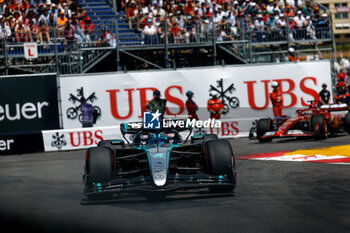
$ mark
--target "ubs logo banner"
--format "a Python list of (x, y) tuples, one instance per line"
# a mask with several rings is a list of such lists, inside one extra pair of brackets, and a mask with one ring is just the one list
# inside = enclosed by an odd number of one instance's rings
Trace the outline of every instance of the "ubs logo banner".
[(4, 134), (20, 132), (28, 132), (39, 131), (47, 129), (54, 129), (59, 128), (59, 120), (58, 107), (57, 88), (56, 75), (36, 75), (30, 76), (8, 76), (5, 78), (0, 78), (0, 132)]
[[(86, 103), (93, 104), (94, 101), (97, 100), (97, 96), (96, 96), (95, 92), (91, 93), (87, 98), (84, 94), (84, 90), (82, 86), (81, 88), (77, 89), (77, 95), (70, 94), (69, 99), (68, 99), (71, 103), (75, 105), (74, 107), (69, 107), (66, 112), (66, 115), (68, 119), (73, 120), (78, 119), (81, 124), (82, 122), (82, 115), (80, 107), (82, 102), (82, 101), (86, 101)], [(96, 120), (100, 118), (101, 114), (101, 108), (97, 106), (93, 106), (95, 116), (94, 117)]]
[(81, 149), (97, 146), (98, 142), (108, 139), (122, 139), (119, 126), (110, 126), (108, 127), (80, 128), (63, 130), (54, 130), (42, 131), (42, 142), (40, 143), (44, 145), (44, 150), (47, 151), (72, 150)]

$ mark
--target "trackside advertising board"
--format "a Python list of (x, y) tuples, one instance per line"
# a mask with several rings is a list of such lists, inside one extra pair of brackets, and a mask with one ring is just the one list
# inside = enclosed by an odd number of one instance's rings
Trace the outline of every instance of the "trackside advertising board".
[(225, 112), (222, 116), (222, 120), (227, 123), (221, 128), (214, 131), (220, 136), (243, 136), (247, 135), (254, 119), (272, 116), (271, 103), (268, 94), (272, 91), (271, 84), (274, 80), (280, 84), (284, 100), (283, 114), (294, 114), (295, 109), (308, 106), (307, 100), (317, 100), (322, 83), (326, 83), (331, 88), (330, 67), (329, 61), (289, 63), (282, 64), (233, 66), (192, 69), (182, 69), (170, 71), (157, 71), (103, 74), (66, 77), (60, 77), (63, 121), (64, 129), (81, 128), (80, 98), (84, 97), (100, 115), (94, 127), (114, 126), (124, 122), (135, 121), (141, 121), (144, 107), (152, 98), (153, 91), (157, 89), (161, 91), (161, 97), (167, 100), (166, 115), (187, 115), (185, 104), (187, 98), (185, 93), (189, 90), (195, 93), (193, 99), (199, 107), (199, 119), (208, 119), (209, 114), (206, 108), (210, 90), (216, 90), (223, 101), (225, 106)]
[(40, 131), (37, 132), (29, 133), (10, 134), (6, 135), (0, 135), (0, 155), (18, 154), (29, 153), (42, 152), (44, 149), (43, 144), (42, 135)]
[(119, 126), (110, 126), (108, 127), (81, 128), (62, 130), (52, 130), (42, 131), (42, 135), (45, 152), (46, 151), (71, 150), (87, 148), (97, 146), (98, 142), (102, 140), (111, 139), (117, 139), (122, 137)]
[(57, 86), (56, 75), (29, 75), (25, 76), (0, 76), (0, 129), (1, 135), (11, 134), (12, 133), (35, 132), (39, 132), (42, 130), (59, 128), (59, 117), (57, 93)]

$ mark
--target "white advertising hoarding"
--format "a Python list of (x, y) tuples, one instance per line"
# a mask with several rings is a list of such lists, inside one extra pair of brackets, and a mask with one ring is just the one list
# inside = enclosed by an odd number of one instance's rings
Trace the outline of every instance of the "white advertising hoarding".
[(284, 108), (283, 113), (293, 114), (287, 110), (308, 106), (307, 100), (317, 100), (322, 83), (326, 83), (331, 88), (330, 67), (329, 61), (319, 61), (315, 62), (287, 63), (282, 64), (233, 66), (193, 69), (182, 69), (170, 71), (156, 71), (87, 75), (60, 78), (63, 119), (63, 125), (65, 129), (80, 128), (81, 113), (79, 107), (81, 97), (85, 97), (101, 115), (96, 122), (95, 127), (110, 126), (117, 126), (121, 123), (131, 121), (142, 121), (142, 110), (147, 102), (151, 100), (153, 91), (157, 89), (161, 91), (163, 98), (167, 99), (167, 114), (187, 115), (185, 106), (186, 98), (186, 91), (191, 90), (194, 94), (194, 100), (200, 108), (199, 115), (201, 119), (206, 119), (210, 116), (206, 109), (210, 89), (216, 89), (225, 103), (227, 113), (222, 115), (226, 128), (216, 132), (221, 136), (240, 136), (247, 135), (254, 119), (272, 115), (271, 104), (269, 93), (273, 90), (270, 86), (273, 81), (279, 82), (282, 89), (284, 101)]

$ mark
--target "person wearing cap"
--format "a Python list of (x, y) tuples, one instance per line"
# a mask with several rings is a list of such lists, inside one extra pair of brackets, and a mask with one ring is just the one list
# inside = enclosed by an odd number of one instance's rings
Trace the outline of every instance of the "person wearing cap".
[(135, 22), (136, 18), (134, 17), (136, 17), (138, 9), (137, 10), (136, 2), (133, 0), (132, 0), (129, 5), (129, 7), (128, 7), (126, 12), (126, 16), (128, 19), (129, 25), (129, 29), (133, 30), (133, 26), (136, 21)]
[(273, 89), (273, 90), (270, 94), (270, 99), (272, 103), (273, 107), (273, 113), (275, 117), (280, 117), (282, 116), (283, 100), (283, 96), (281, 91), (279, 87), (279, 83), (275, 81), (273, 81), (271, 86)]
[(114, 35), (108, 30), (109, 29), (105, 27), (103, 28), (102, 28), (100, 37), (98, 41), (94, 43), (95, 47), (102, 46), (109, 46), (115, 48), (116, 46), (116, 39)]
[(85, 35), (87, 41), (89, 42), (93, 40), (95, 26), (92, 21), (90, 17), (85, 17), (80, 23), (80, 27), (83, 34), (84, 35)]
[(208, 101), (207, 104), (207, 110), (208, 110), (210, 114), (210, 118), (213, 119), (220, 119), (222, 112), (224, 108), (224, 106), (222, 102), (217, 96), (217, 92), (213, 90), (209, 92), (211, 97)]
[(307, 39), (314, 39), (314, 40), (316, 39), (315, 28), (311, 19), (311, 16), (309, 15), (307, 16), (306, 17), (306, 25)]
[(186, 108), (188, 113), (188, 117), (189, 119), (193, 119), (197, 120), (199, 119), (196, 113), (198, 111), (198, 107), (196, 103), (193, 101), (193, 97), (194, 93), (190, 90), (186, 92), (186, 96), (189, 98), (186, 101)]
[(321, 18), (317, 21), (316, 26), (316, 33), (317, 38), (321, 39), (330, 38), (330, 23), (328, 19), (328, 15), (325, 13), (324, 12), (321, 16)]
[(260, 13), (259, 15), (258, 13), (257, 18), (254, 23), (255, 30), (256, 34), (256, 38), (258, 42), (260, 42), (266, 39), (265, 24), (263, 20), (263, 17)]
[(145, 44), (159, 44), (158, 29), (154, 23), (153, 23), (152, 19), (148, 18), (147, 21), (147, 25), (145, 26), (143, 31), (145, 36)]
[(297, 57), (295, 53), (295, 49), (292, 47), (291, 46), (288, 50), (289, 54), (288, 59), (290, 62), (298, 62), (300, 61)]
[(275, 14), (270, 14), (266, 22), (268, 37), (269, 35), (269, 40), (271, 41), (275, 41), (277, 38), (277, 21), (274, 15)]
[(196, 29), (196, 24), (192, 18), (192, 16), (187, 16), (187, 20), (185, 21), (184, 30), (184, 35), (186, 43), (190, 43), (190, 41), (195, 41), (197, 40)]
[(304, 16), (302, 15), (302, 11), (298, 10), (297, 13), (297, 14), (294, 18), (294, 20), (296, 24), (296, 33), (297, 31), (296, 35), (298, 40), (305, 38), (305, 30), (306, 20)]
[(61, 37), (64, 35), (64, 30), (67, 19), (68, 20), (65, 16), (63, 11), (60, 11), (59, 13), (59, 17), (57, 19), (57, 26), (58, 36)]
[(323, 83), (322, 85), (322, 89), (319, 93), (319, 99), (318, 103), (317, 103), (320, 108), (321, 105), (325, 105), (330, 103), (330, 100), (331, 94), (327, 89), (327, 84)]
[(162, 116), (164, 115), (166, 110), (166, 106), (167, 100), (165, 99), (161, 99), (161, 94), (159, 90), (155, 90), (153, 93), (153, 98), (150, 102), (145, 105), (147, 106), (145, 106), (148, 111), (154, 112), (159, 111), (162, 115)]

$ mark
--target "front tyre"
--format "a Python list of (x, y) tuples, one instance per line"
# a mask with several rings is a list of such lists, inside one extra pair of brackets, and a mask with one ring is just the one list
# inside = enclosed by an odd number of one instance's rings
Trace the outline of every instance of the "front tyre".
[(232, 148), (228, 140), (224, 139), (217, 139), (219, 140), (214, 140), (204, 141), (204, 145), (207, 161), (209, 174), (216, 175), (221, 175), (226, 177), (230, 183), (230, 186), (213, 186), (208, 188), (212, 192), (232, 192), (236, 185), (236, 178), (235, 167)]
[[(108, 181), (112, 179), (112, 172), (113, 166), (112, 159), (113, 155), (111, 149), (104, 147), (94, 147), (88, 149), (87, 153), (86, 164), (86, 169), (87, 181), (86, 185), (90, 186), (96, 183), (102, 183)], [(100, 193), (89, 194), (88, 197), (90, 199), (101, 199), (111, 198), (113, 194), (100, 192)]]
[(323, 115), (314, 115), (316, 116), (312, 116), (311, 121), (311, 130), (313, 131), (313, 135), (316, 140), (319, 140), (326, 139), (327, 135), (327, 126), (325, 122), (324, 117)]
[(271, 123), (272, 125), (272, 120), (268, 118), (266, 118), (258, 120), (256, 128), (256, 131), (257, 137), (260, 143), (269, 142), (273, 141), (272, 140), (272, 138), (262, 138), (262, 136), (264, 136), (266, 132), (270, 131), (271, 127), (272, 129)]

